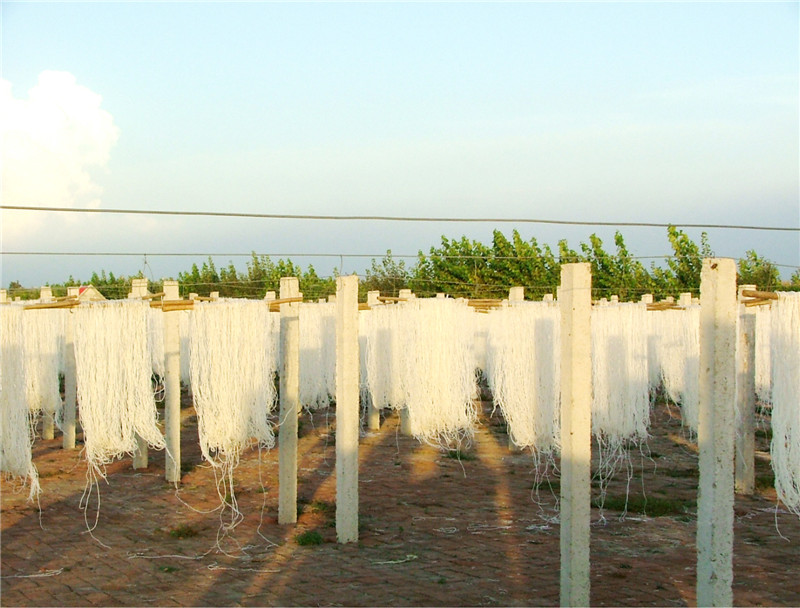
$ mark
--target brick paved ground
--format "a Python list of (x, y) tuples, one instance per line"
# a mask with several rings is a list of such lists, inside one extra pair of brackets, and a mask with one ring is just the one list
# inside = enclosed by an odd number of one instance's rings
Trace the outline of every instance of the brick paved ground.
[[(217, 541), (229, 512), (210, 511), (220, 505), (212, 471), (202, 464), (196, 440), (196, 421), (192, 408), (184, 408), (183, 455), (185, 473), (179, 493), (163, 480), (163, 454), (151, 453), (150, 468), (133, 472), (128, 459), (109, 466), (107, 482), (101, 482), (99, 519), (92, 538), (79, 505), (86, 481), (86, 466), (78, 452), (61, 451), (59, 440), (37, 442), (34, 451), (43, 489), (40, 513), (8, 481), (2, 481), (2, 606), (141, 605), (218, 606), (310, 605), (557, 605), (559, 600), (559, 528), (554, 508), (558, 476), (551, 476), (552, 486), (539, 482), (530, 454), (509, 452), (504, 427), (487, 402), (474, 444), (459, 461), (436, 449), (399, 435), (396, 417), (385, 419), (381, 431), (364, 437), (360, 449), (360, 543), (337, 545), (334, 526), (335, 456), (333, 429), (322, 414), (302, 420), (299, 481), (300, 515), (296, 526), (277, 525), (277, 451), (245, 454), (236, 473), (235, 496), (244, 519), (231, 533)], [(649, 457), (631, 451), (630, 514), (622, 521), (619, 511), (593, 509), (592, 546), (592, 605), (692, 605), (695, 600), (696, 452), (666, 406), (656, 408)], [(766, 486), (753, 498), (736, 498), (734, 599), (738, 605), (800, 605), (800, 520), (775, 507), (774, 490)], [(607, 502), (612, 508), (625, 493), (627, 476), (621, 472), (609, 486)], [(321, 545), (300, 545), (296, 536), (316, 530), (322, 537)], [(651, 515), (661, 508), (668, 514), (650, 517), (635, 511), (644, 491)], [(762, 485), (768, 485), (769, 467), (763, 453), (757, 464)], [(93, 523), (97, 512), (95, 495), (85, 517)], [(759, 437), (760, 450), (768, 450), (765, 437)]]

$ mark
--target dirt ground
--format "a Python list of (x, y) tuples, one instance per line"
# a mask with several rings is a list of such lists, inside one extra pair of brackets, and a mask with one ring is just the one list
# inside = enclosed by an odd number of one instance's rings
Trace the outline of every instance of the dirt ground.
[[(183, 477), (179, 492), (163, 479), (163, 453), (150, 451), (150, 467), (134, 472), (129, 458), (112, 464), (99, 487), (99, 516), (95, 492), (85, 513), (80, 506), (86, 483), (86, 465), (79, 451), (60, 450), (60, 439), (35, 442), (34, 457), (42, 482), (41, 508), (26, 502), (27, 493), (8, 481), (2, 481), (1, 602), (3, 606), (71, 606), (75, 605), (202, 606), (344, 605), (353, 606), (542, 606), (559, 604), (558, 475), (552, 472), (544, 482), (529, 453), (510, 451), (504, 423), (487, 400), (472, 446), (459, 454), (445, 452), (399, 434), (399, 418), (390, 414), (377, 432), (363, 436), (360, 448), (360, 542), (340, 546), (335, 535), (335, 452), (333, 420), (320, 413), (302, 416), (299, 449), (298, 524), (277, 525), (278, 451), (245, 453), (235, 473), (235, 500), (244, 519), (227, 535), (221, 525), (231, 520), (230, 508), (222, 512), (213, 471), (201, 461), (194, 409), (183, 408), (182, 459)], [(654, 407), (652, 436), (644, 450), (629, 450), (630, 482), (623, 468), (608, 485), (604, 510), (592, 508), (591, 553), (591, 604), (599, 606), (691, 605), (695, 604), (697, 454), (673, 409), (661, 404)], [(768, 431), (761, 429), (757, 438), (757, 495), (735, 498), (734, 600), (737, 605), (800, 606), (800, 520), (776, 504), (768, 460)], [(600, 483), (594, 482), (595, 499), (600, 495)], [(627, 492), (628, 513), (621, 518)], [(98, 518), (92, 535), (86, 530)]]

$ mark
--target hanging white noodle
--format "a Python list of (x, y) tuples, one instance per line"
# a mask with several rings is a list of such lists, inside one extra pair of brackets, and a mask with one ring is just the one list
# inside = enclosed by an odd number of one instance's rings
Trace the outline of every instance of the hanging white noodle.
[(270, 448), (274, 445), (274, 434), (269, 420), (276, 398), (274, 376), (278, 368), (278, 359), (273, 335), (278, 332), (279, 316), (270, 314), (268, 307), (262, 301), (230, 300), (211, 303), (196, 303), (191, 316), (189, 332), (192, 392), (197, 415), (201, 450), (206, 460), (217, 467), (226, 467), (229, 474), (236, 465), (241, 451), (256, 441), (261, 447)]
[(756, 319), (755, 340), (755, 388), (757, 397), (762, 403), (767, 404), (771, 403), (772, 382), (771, 377), (771, 350), (770, 345), (772, 310), (771, 306), (755, 306)]
[(639, 443), (647, 439), (650, 413), (647, 341), (646, 325), (648, 312), (645, 305), (637, 302), (593, 307), (591, 313), (593, 383), (592, 428), (594, 435), (613, 451), (627, 441)]
[(33, 464), (31, 452), (32, 440), (31, 413), (26, 401), (26, 388), (25, 361), (23, 353), (23, 315), (27, 313), (18, 305), (2, 305), (0, 311), (0, 469), (5, 475), (23, 479), (26, 483), (30, 483), (29, 499), (35, 498), (40, 492), (37, 470)]
[(150, 308), (148, 312), (148, 347), (150, 352), (152, 369), (153, 373), (162, 378), (165, 376), (164, 332), (164, 312), (159, 308)]
[(667, 395), (672, 401), (681, 405), (683, 422), (692, 432), (696, 434), (699, 417), (699, 327), (700, 309), (699, 305), (692, 305), (684, 309), (651, 312), (659, 339), (659, 353), (658, 358), (661, 368), (664, 388)]
[(544, 302), (520, 302), (511, 306), (495, 309), (486, 316), (488, 328), (486, 376), (496, 404), (501, 409), (513, 441), (518, 447), (530, 447), (537, 453), (550, 454), (558, 449), (560, 429), (559, 412), (560, 390), (560, 312), (558, 306)]
[(67, 310), (55, 309), (28, 310), (23, 317), (24, 348), (27, 385), (26, 392), (28, 405), (33, 413), (44, 412), (58, 421), (62, 403), (59, 388), (59, 373), (63, 367), (63, 352)]
[(149, 303), (129, 300), (99, 303), (74, 309), (74, 336), (77, 390), (81, 425), (84, 432), (85, 454), (94, 473), (104, 476), (102, 466), (126, 454), (133, 454), (137, 448), (137, 435), (146, 441), (151, 448), (164, 448), (164, 439), (157, 425), (157, 413), (152, 384), (152, 361), (148, 341), (148, 325)]
[(771, 343), (773, 384), (772, 395), (772, 426), (771, 461), (775, 476), (775, 486), (778, 497), (791, 511), (800, 516), (800, 292), (779, 293), (779, 299), (773, 303)]
[(448, 444), (472, 436), (473, 427), (477, 420), (477, 412), (473, 400), (477, 393), (474, 354), (471, 345), (473, 324), (469, 316), (477, 314), (464, 300), (434, 299), (414, 299), (397, 306), (402, 312), (399, 338), (403, 340), (402, 386), (412, 434), (420, 440), (434, 444)]
[(402, 339), (401, 320), (407, 309), (402, 304), (379, 305), (359, 315), (360, 332), (364, 335), (363, 361), (366, 389), (369, 394), (373, 406), (379, 409), (388, 408), (401, 409), (405, 404), (405, 396), (402, 384), (402, 356), (404, 345)]
[(335, 313), (336, 303), (301, 303), (299, 310), (299, 349), (300, 403), (310, 411), (329, 406), (336, 390), (335, 381), (336, 353)]

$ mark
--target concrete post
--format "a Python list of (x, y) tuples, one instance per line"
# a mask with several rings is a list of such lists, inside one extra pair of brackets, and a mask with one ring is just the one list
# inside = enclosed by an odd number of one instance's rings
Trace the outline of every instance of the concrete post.
[(725, 258), (708, 258), (703, 260), (701, 275), (699, 422), (698, 426), (699, 474), (697, 537), (697, 602), (699, 606), (731, 606), (733, 601), (732, 588), (733, 569), (734, 441), (736, 316), (737, 312), (736, 267), (734, 260)]
[[(179, 483), (181, 478), (180, 412), (180, 319), (178, 310), (164, 313), (165, 395), (165, 438), (166, 442), (165, 477), (168, 482)], [(180, 300), (178, 281), (163, 281), (164, 301)]]
[[(297, 459), (299, 396), (299, 303), (285, 303), (280, 305), (280, 341), (281, 353), (280, 376), (279, 439), (279, 511), (278, 520), (279, 524), (295, 523), (297, 519)], [(295, 277), (285, 277), (280, 279), (280, 299), (299, 297), (299, 280)]]
[(508, 302), (519, 302), (524, 301), (524, 287), (520, 286), (514, 286), (509, 289)]
[(74, 449), (76, 445), (76, 420), (77, 398), (76, 362), (74, 344), (74, 315), (70, 309), (67, 318), (65, 333), (64, 358), (65, 397), (63, 406), (62, 437), (62, 449)]
[(653, 294), (643, 294), (641, 297), (641, 302), (647, 304), (651, 304), (654, 302), (654, 298)]
[(359, 376), (358, 309), (358, 276), (352, 275), (337, 277), (336, 336), (336, 489), (337, 493), (336, 520), (337, 539), (339, 543), (357, 542), (358, 538), (358, 465), (359, 417)]
[(268, 302), (276, 299), (276, 292), (274, 291), (267, 291), (265, 295), (264, 300)]
[(682, 307), (689, 307), (692, 303), (692, 294), (688, 292), (679, 294), (679, 299), (678, 304)]
[(379, 297), (381, 292), (377, 290), (367, 291), (367, 304), (371, 307), (376, 306), (380, 304)]
[(0, 289), (0, 303), (5, 303), (9, 302), (7, 291), (6, 289)]
[(610, 298), (610, 303), (613, 304), (618, 304), (619, 302), (619, 296), (617, 295), (611, 295)]
[(589, 263), (562, 264), (559, 298), (561, 314), (561, 475), (560, 497), (561, 501), (560, 545), (561, 559), (560, 582), (560, 606), (588, 606), (590, 598), (590, 577), (591, 423), (592, 381), (591, 374), (591, 268)]
[(53, 301), (52, 289), (48, 286), (42, 286), (40, 289), (40, 296), (39, 298), (41, 302), (49, 302)]
[(545, 294), (542, 299), (543, 302), (552, 302), (554, 301), (554, 297), (553, 294)]
[[(755, 487), (755, 344), (755, 314), (747, 307), (739, 305), (738, 351), (736, 375), (737, 379), (736, 391), (737, 425), (735, 436), (735, 491), (741, 494), (753, 495)], [(740, 285), (738, 293), (739, 302), (743, 301), (742, 290), (756, 290), (755, 285)]]
[[(137, 442), (136, 450), (133, 457), (133, 463), (132, 465), (134, 469), (140, 469), (147, 468), (148, 464), (148, 445), (146, 441), (137, 434), (136, 440)], [(136, 278), (132, 280), (131, 291), (128, 295), (129, 298), (140, 299), (148, 294), (148, 281), (146, 278), (140, 279)]]
[(413, 293), (411, 289), (400, 289), (399, 292), (398, 297), (406, 299), (411, 299), (416, 297)]

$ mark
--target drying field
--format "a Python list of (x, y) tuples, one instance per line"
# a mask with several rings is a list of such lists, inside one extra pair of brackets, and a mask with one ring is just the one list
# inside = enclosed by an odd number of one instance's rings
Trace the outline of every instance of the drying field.
[[(530, 454), (508, 451), (506, 429), (489, 402), (482, 402), (481, 423), (472, 446), (460, 454), (443, 452), (399, 434), (399, 418), (389, 415), (378, 432), (363, 437), (360, 449), (360, 543), (345, 545), (335, 543), (335, 452), (333, 424), (321, 413), (301, 417), (298, 524), (277, 525), (278, 452), (245, 452), (236, 473), (235, 499), (244, 519), (229, 535), (219, 538), (221, 522), (229, 521), (230, 510), (221, 515), (213, 471), (201, 462), (193, 407), (183, 407), (183, 481), (179, 492), (163, 480), (163, 453), (151, 452), (149, 469), (134, 472), (129, 458), (107, 467), (107, 483), (101, 480), (99, 518), (91, 537), (80, 504), (86, 481), (86, 464), (79, 451), (61, 451), (59, 439), (34, 443), (34, 458), (42, 483), (41, 512), (8, 482), (2, 481), (2, 606), (112, 605), (178, 606), (357, 605), (426, 606), (559, 605), (559, 527), (555, 507), (559, 484), (556, 473), (541, 483)], [(631, 479), (621, 470), (607, 487), (606, 510), (592, 509), (592, 605), (694, 605), (697, 456), (673, 410), (661, 404), (654, 409), (648, 452), (630, 451)], [(757, 495), (735, 499), (734, 599), (737, 605), (800, 606), (800, 519), (776, 507), (768, 459), (768, 438), (763, 430), (757, 433)], [(95, 493), (85, 517), (94, 524), (98, 506)], [(620, 519), (628, 486), (628, 515)]]

